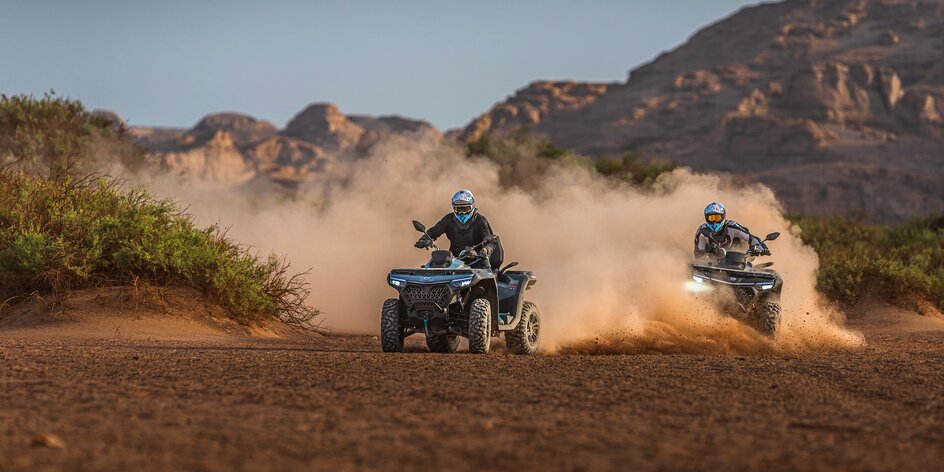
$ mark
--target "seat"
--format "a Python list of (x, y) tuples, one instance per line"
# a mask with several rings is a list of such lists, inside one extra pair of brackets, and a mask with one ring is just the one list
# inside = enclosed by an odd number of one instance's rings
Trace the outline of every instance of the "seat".
[(434, 268), (447, 268), (452, 264), (453, 257), (450, 251), (446, 250), (437, 250), (432, 252), (431, 259), (429, 263), (429, 267)]

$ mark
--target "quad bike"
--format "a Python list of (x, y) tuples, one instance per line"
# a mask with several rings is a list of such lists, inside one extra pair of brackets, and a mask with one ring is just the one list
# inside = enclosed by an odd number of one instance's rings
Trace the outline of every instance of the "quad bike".
[[(479, 255), (477, 250), (484, 245), (499, 240), (493, 234), (476, 246), (467, 248), (457, 257), (431, 243), (432, 252), (430, 260), (419, 269), (393, 269), (388, 276), (388, 284), (399, 292), (399, 296), (385, 301), (381, 312), (380, 340), (384, 352), (403, 352), (404, 338), (416, 333), (425, 333), (427, 346), (431, 352), (451, 353), (457, 350), (460, 336), (468, 339), (470, 353), (483, 354), (489, 352), (491, 338), (504, 334), (508, 350), (516, 354), (535, 354), (540, 340), (541, 318), (536, 305), (524, 299), (524, 292), (536, 283), (536, 278), (531, 271), (509, 271), (519, 263), (513, 262), (496, 271), (491, 268), (487, 257)], [(413, 221), (414, 228), (426, 235), (426, 227), (417, 221)]]
[[(778, 273), (770, 269), (774, 262), (753, 265), (751, 261), (757, 256), (765, 255), (754, 249), (750, 249), (746, 252), (727, 251), (721, 247), (715, 250), (716, 261), (712, 262), (692, 264), (692, 280), (688, 284), (690, 292), (707, 292), (726, 287), (733, 291), (734, 301), (726, 303), (724, 307), (726, 311), (768, 337), (773, 337), (779, 327), (781, 316), (780, 296), (783, 284), (783, 280)], [(766, 236), (765, 241), (771, 241), (779, 237), (779, 233), (775, 232)]]

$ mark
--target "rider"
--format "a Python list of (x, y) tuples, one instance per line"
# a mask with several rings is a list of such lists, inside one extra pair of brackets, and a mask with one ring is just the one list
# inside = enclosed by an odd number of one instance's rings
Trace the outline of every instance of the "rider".
[[(454, 256), (458, 257), (462, 251), (479, 244), (488, 236), (493, 234), (489, 224), (485, 216), (477, 211), (473, 194), (468, 190), (463, 189), (454, 194), (451, 201), (453, 210), (452, 214), (447, 214), (437, 223), (428, 230), (414, 245), (418, 248), (428, 248), (436, 238), (445, 234), (450, 242), (450, 251)], [(484, 245), (477, 250), (466, 251), (466, 257), (479, 255), (490, 262), (490, 267), (499, 268), (503, 260), (503, 250), (500, 242), (497, 238), (492, 242)]]
[(717, 260), (721, 248), (728, 250), (734, 249), (742, 251), (747, 248), (759, 255), (770, 255), (770, 251), (761, 239), (751, 234), (747, 228), (732, 220), (726, 219), (726, 210), (720, 203), (714, 202), (705, 207), (704, 214), (706, 222), (699, 227), (696, 233), (694, 252), (696, 260), (711, 257)]

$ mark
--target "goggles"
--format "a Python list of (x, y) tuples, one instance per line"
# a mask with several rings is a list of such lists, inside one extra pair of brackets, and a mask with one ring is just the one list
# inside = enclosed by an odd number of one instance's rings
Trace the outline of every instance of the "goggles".
[(720, 222), (724, 219), (723, 215), (719, 214), (710, 214), (706, 215), (706, 221), (707, 221), (711, 223), (716, 223)]
[(458, 215), (463, 215), (468, 214), (472, 212), (472, 206), (470, 205), (460, 205), (458, 206), (454, 206), (454, 212)]

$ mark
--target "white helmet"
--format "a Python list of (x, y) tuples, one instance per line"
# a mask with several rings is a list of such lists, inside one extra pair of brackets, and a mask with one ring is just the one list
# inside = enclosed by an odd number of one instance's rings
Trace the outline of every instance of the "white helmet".
[(470, 190), (463, 189), (456, 192), (453, 196), (451, 202), (455, 217), (459, 223), (465, 224), (475, 215), (476, 211), (474, 196)]

